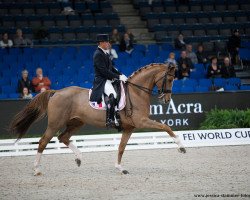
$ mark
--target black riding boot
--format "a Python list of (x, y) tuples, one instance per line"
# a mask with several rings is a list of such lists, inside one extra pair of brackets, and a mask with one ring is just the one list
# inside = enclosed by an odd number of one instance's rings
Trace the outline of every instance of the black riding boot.
[(115, 112), (115, 105), (116, 105), (115, 103), (116, 101), (113, 94), (110, 94), (107, 101), (105, 101), (107, 106), (106, 119), (106, 127), (111, 128), (109, 127), (114, 127), (115, 125), (115, 120), (114, 116)]

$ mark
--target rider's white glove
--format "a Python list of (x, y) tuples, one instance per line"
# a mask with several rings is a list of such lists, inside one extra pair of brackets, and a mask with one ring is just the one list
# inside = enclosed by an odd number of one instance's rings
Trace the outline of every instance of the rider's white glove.
[(124, 75), (119, 75), (119, 80), (124, 81), (122, 82), (126, 82), (128, 78)]

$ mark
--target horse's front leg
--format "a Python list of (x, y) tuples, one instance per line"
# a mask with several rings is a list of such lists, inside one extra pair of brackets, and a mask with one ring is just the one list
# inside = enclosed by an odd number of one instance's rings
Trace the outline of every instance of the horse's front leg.
[(133, 129), (128, 129), (130, 130), (124, 130), (123, 134), (122, 132), (122, 136), (119, 146), (118, 155), (118, 159), (116, 164), (115, 165), (116, 169), (117, 169), (123, 174), (128, 174), (128, 171), (122, 168), (121, 163), (122, 158), (125, 148), (130, 137), (132, 133)]
[(186, 153), (186, 149), (185, 148), (181, 142), (179, 138), (179, 136), (175, 135), (173, 131), (172, 131), (170, 127), (165, 124), (162, 124), (158, 122), (152, 120), (148, 118), (142, 118), (139, 125), (139, 128), (150, 128), (162, 130), (166, 131), (173, 139), (174, 141), (178, 146), (178, 151), (181, 153)]

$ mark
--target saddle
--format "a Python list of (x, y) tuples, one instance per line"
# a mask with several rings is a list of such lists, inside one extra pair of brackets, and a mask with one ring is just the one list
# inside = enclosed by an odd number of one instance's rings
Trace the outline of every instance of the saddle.
[[(121, 111), (126, 105), (126, 99), (124, 85), (119, 81), (115, 81), (113, 84), (115, 90), (117, 94), (116, 103), (117, 106), (116, 107), (118, 111)], [(99, 110), (106, 110), (105, 95), (104, 93), (102, 96), (102, 101), (99, 105), (97, 102), (93, 101), (89, 101), (89, 105), (93, 108)], [(92, 91), (90, 88), (89, 93), (89, 98), (90, 98)]]

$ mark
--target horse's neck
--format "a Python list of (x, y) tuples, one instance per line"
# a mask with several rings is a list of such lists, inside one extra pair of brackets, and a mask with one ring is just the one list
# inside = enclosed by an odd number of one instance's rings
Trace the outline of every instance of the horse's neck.
[[(149, 91), (153, 89), (154, 85), (154, 82), (155, 76), (158, 71), (157, 67), (153, 68), (155, 67), (150, 66), (149, 68), (143, 69), (142, 70), (135, 73), (131, 78), (130, 82), (139, 86), (141, 86), (145, 88), (149, 89)], [(149, 100), (150, 94), (144, 91), (137, 88), (134, 88), (136, 94), (143, 98), (145, 101), (146, 99), (144, 98), (148, 98)]]

